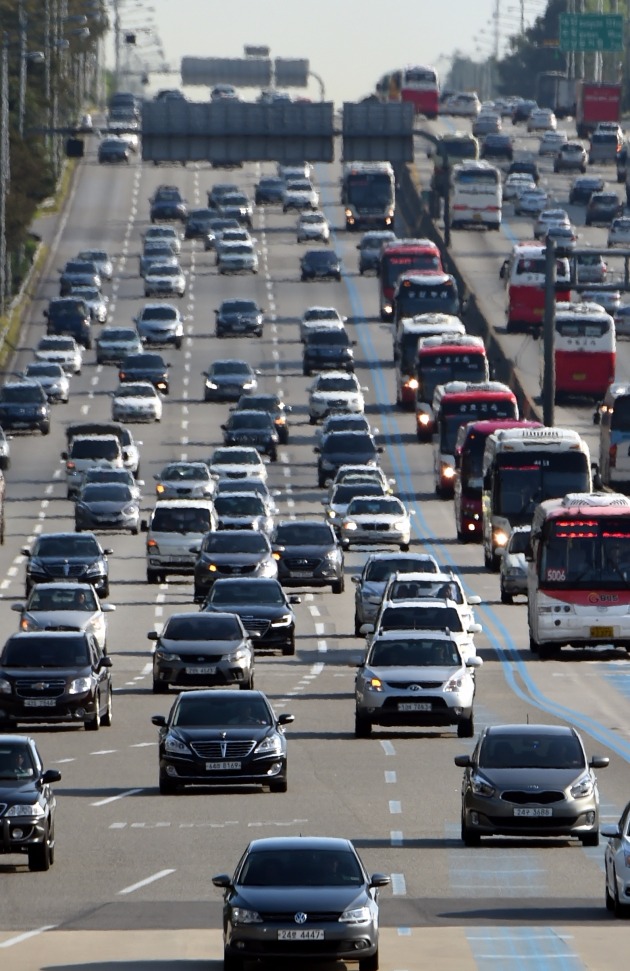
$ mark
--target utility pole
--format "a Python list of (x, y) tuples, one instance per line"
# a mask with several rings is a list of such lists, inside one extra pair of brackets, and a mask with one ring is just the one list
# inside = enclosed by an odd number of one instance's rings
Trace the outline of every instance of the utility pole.
[(542, 390), (543, 420), (545, 426), (553, 427), (555, 423), (555, 356), (554, 352), (555, 338), (555, 323), (556, 263), (556, 246), (553, 240), (547, 239), (545, 246), (545, 296), (543, 330), (543, 386)]
[(4, 313), (6, 305), (7, 285), (7, 250), (6, 227), (6, 197), (9, 191), (10, 175), (8, 76), (8, 37), (5, 33), (2, 39), (0, 67), (0, 313)]
[(27, 60), (27, 16), (24, 6), (24, 0), (19, 0), (18, 11), (19, 39), (19, 91), (18, 114), (18, 129), (21, 139), (24, 133), (24, 127), (26, 92)]

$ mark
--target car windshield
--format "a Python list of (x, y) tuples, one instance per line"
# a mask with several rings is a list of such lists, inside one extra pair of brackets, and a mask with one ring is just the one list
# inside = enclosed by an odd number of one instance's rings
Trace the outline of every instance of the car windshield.
[(281, 605), (285, 604), (285, 598), (281, 587), (277, 583), (255, 582), (224, 582), (219, 580), (214, 585), (208, 598), (208, 604), (274, 604)]
[(157, 306), (148, 308), (144, 308), (140, 315), (139, 320), (145, 321), (148, 320), (176, 320), (178, 313), (175, 308), (165, 305), (163, 306)]
[(383, 488), (378, 482), (364, 483), (351, 483), (349, 484), (345, 482), (335, 487), (331, 499), (331, 504), (340, 504), (349, 503), (357, 496), (378, 496), (383, 494)]
[(315, 330), (308, 336), (308, 346), (330, 346), (351, 347), (350, 339), (346, 331), (342, 327), (328, 330), (324, 329), (320, 330)]
[(437, 564), (432, 557), (407, 558), (394, 556), (376, 559), (369, 561), (364, 576), (364, 580), (379, 582), (386, 581), (393, 573), (433, 572), (437, 572)]
[(86, 471), (84, 478), (84, 485), (91, 482), (111, 482), (120, 483), (130, 487), (137, 488), (133, 474), (125, 469), (118, 469), (97, 467)]
[(134, 330), (126, 329), (112, 329), (110, 330), (104, 330), (98, 338), (99, 343), (128, 341), (138, 341), (138, 335)]
[(91, 483), (84, 486), (81, 495), (81, 501), (85, 503), (96, 502), (107, 502), (126, 503), (132, 501), (132, 496), (129, 487), (123, 484), (115, 483)]
[(203, 552), (224, 554), (241, 553), (266, 553), (270, 548), (266, 536), (255, 531), (240, 532), (237, 534), (231, 531), (209, 533), (204, 540), (203, 547)]
[(396, 601), (431, 598), (449, 599), (457, 603), (463, 603), (464, 599), (461, 589), (456, 581), (403, 579), (394, 581), (389, 589), (388, 598), (392, 601)]
[(125, 361), (123, 366), (125, 370), (140, 369), (154, 369), (165, 370), (166, 366), (161, 356), (156, 354), (139, 354), (129, 356)]
[(33, 551), (33, 556), (44, 557), (95, 557), (101, 554), (100, 548), (94, 537), (77, 535), (71, 536), (65, 534), (60, 536), (45, 535), (40, 538)]
[(360, 887), (366, 882), (360, 866), (354, 853), (342, 850), (324, 851), (320, 849), (303, 849), (291, 847), (291, 849), (278, 848), (271, 851), (256, 851), (247, 856), (238, 875), (237, 884), (248, 887)]
[(261, 460), (259, 454), (254, 450), (249, 450), (234, 448), (218, 449), (214, 454), (212, 460), (212, 464), (217, 465), (252, 465), (256, 466), (261, 464)]
[(202, 698), (181, 696), (170, 723), (171, 727), (218, 727), (258, 725), (269, 726), (272, 722), (270, 711), (262, 698), (255, 696), (240, 696), (238, 692), (230, 692), (228, 697), (209, 694)]
[(305, 255), (304, 259), (313, 264), (318, 264), (323, 266), (328, 265), (332, 265), (338, 262), (338, 258), (336, 254), (327, 252), (323, 250), (321, 251), (312, 251)]
[(72, 667), (89, 664), (88, 643), (83, 637), (73, 637), (67, 640), (62, 638), (44, 635), (30, 634), (22, 638), (10, 638), (5, 646), (0, 663), (6, 667), (21, 668), (55, 668)]
[(5, 385), (0, 391), (0, 400), (9, 403), (18, 402), (40, 402), (45, 400), (45, 396), (40, 385), (33, 383), (34, 384), (14, 385)]
[(128, 398), (132, 397), (147, 398), (155, 399), (158, 396), (152, 385), (144, 384), (127, 383), (120, 386), (116, 389), (115, 398)]
[(150, 527), (152, 531), (159, 532), (192, 533), (204, 533), (211, 528), (211, 512), (209, 508), (199, 507), (172, 507), (164, 508), (163, 504), (158, 504), (153, 514)]
[(320, 524), (295, 521), (278, 525), (274, 539), (276, 543), (294, 546), (307, 545), (333, 545), (335, 541), (330, 527), (325, 523)]
[(28, 612), (37, 611), (49, 611), (64, 610), (94, 612), (98, 609), (96, 597), (91, 587), (73, 585), (66, 588), (43, 589), (36, 585), (33, 589), (27, 603)]
[(247, 494), (235, 495), (223, 494), (225, 495), (218, 495), (215, 500), (215, 509), (219, 517), (224, 516), (261, 516), (265, 515), (265, 510), (264, 503), (261, 497)]
[(72, 443), (70, 454), (70, 459), (104, 459), (110, 461), (116, 459), (121, 451), (118, 439), (101, 439), (97, 438), (83, 439), (75, 438)]
[(53, 338), (43, 338), (38, 345), (38, 350), (42, 351), (46, 350), (65, 351), (74, 350), (75, 346), (74, 338), (63, 338), (55, 337)]
[(353, 432), (336, 432), (326, 438), (321, 450), (324, 455), (334, 454), (353, 455), (359, 454), (372, 456), (376, 454), (376, 447), (373, 441), (369, 435)]
[(412, 606), (397, 606), (385, 608), (381, 616), (379, 627), (383, 630), (411, 630), (415, 629), (444, 630), (461, 633), (463, 629), (460, 616), (456, 608), (439, 605), (429, 605), (420, 601)]
[(40, 363), (29, 364), (26, 370), (26, 375), (31, 377), (35, 376), (54, 377), (61, 377), (64, 372), (60, 365)]
[(160, 477), (164, 481), (199, 480), (206, 481), (210, 479), (210, 474), (207, 466), (203, 464), (193, 465), (176, 465), (166, 466)]
[(357, 392), (357, 386), (356, 381), (350, 376), (334, 376), (336, 377), (322, 375), (317, 380), (315, 390), (327, 392), (331, 391), (336, 392)]
[(201, 613), (177, 617), (170, 617), (162, 633), (162, 640), (193, 641), (223, 640), (238, 641), (242, 639), (241, 625), (235, 616)]
[(479, 767), (489, 769), (528, 769), (532, 768), (555, 769), (571, 769), (580, 770), (585, 768), (585, 760), (583, 751), (577, 737), (571, 733), (548, 733), (542, 732), (526, 732), (521, 735), (514, 733), (491, 733), (485, 736), (479, 752)]
[(220, 312), (224, 314), (228, 314), (259, 313), (257, 305), (254, 301), (244, 300), (234, 300), (230, 301), (226, 301), (221, 305)]
[(455, 642), (442, 640), (402, 638), (394, 640), (376, 640), (372, 645), (367, 657), (366, 663), (375, 667), (385, 666), (400, 667), (414, 667), (447, 666), (461, 665), (461, 658)]
[(270, 419), (267, 413), (261, 412), (237, 412), (232, 417), (229, 424), (231, 430), (246, 429), (250, 430), (255, 429), (269, 429), (271, 425)]
[(398, 500), (392, 497), (360, 497), (352, 500), (348, 507), (347, 516), (360, 515), (390, 515), (405, 516), (406, 514), (403, 504)]
[(341, 319), (336, 309), (323, 307), (314, 307), (309, 309), (303, 314), (303, 321), (323, 320), (330, 319), (339, 320)]
[(0, 745), (0, 779), (5, 780), (13, 780), (17, 781), (35, 776), (35, 768), (29, 747), (23, 744), (7, 743)]
[(216, 361), (211, 370), (213, 375), (244, 375), (249, 376), (251, 373), (251, 368), (246, 362), (232, 361)]
[(173, 277), (180, 274), (180, 269), (176, 266), (159, 264), (151, 267), (150, 270), (150, 275)]

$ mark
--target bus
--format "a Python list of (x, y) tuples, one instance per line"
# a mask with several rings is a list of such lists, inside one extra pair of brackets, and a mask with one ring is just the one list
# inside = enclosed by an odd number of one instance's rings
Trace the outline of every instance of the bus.
[(416, 368), (416, 429), (419, 442), (431, 440), (434, 429), (434, 419), (431, 403), (437, 387), (451, 381), (463, 381), (477, 383), (489, 380), (489, 367), (484, 344), (481, 338), (466, 334), (459, 336), (444, 334), (440, 336), (422, 338), (418, 345)]
[(465, 334), (465, 327), (459, 318), (453, 315), (438, 313), (429, 313), (409, 318), (404, 318), (396, 324), (394, 339), (394, 361), (396, 372), (396, 405), (412, 409), (415, 405), (418, 386), (417, 371), (418, 347), (424, 340), (434, 338), (438, 335), (453, 339)]
[(394, 170), (390, 162), (386, 161), (372, 162), (354, 162), (345, 163), (342, 177), (341, 202), (345, 212), (346, 230), (352, 230), (361, 228), (372, 229), (388, 229), (393, 226), (395, 213), (395, 190), (396, 186)]
[(476, 420), (496, 418), (520, 418), (516, 396), (506, 384), (493, 381), (475, 383), (452, 381), (437, 387), (432, 402), (432, 408), (435, 418), (435, 426), (433, 438), (434, 480), (436, 494), (442, 498), (452, 497), (455, 471), (455, 445), (460, 425)]
[(538, 428), (543, 426), (540, 422), (508, 419), (471, 421), (459, 427), (455, 448), (455, 469), (453, 491), (455, 523), (458, 541), (465, 543), (470, 541), (481, 542), (482, 536), (482, 470), (484, 449), (487, 438), (497, 430), (515, 428)]
[(482, 226), (490, 230), (500, 230), (502, 215), (502, 179), (499, 169), (485, 161), (466, 161), (455, 166), (452, 171), (451, 182), (450, 225), (453, 230), (469, 226)]
[(411, 270), (443, 272), (440, 251), (434, 242), (426, 238), (413, 238), (411, 239), (400, 239), (386, 245), (382, 250), (380, 265), (378, 273), (379, 288), (380, 315), (382, 320), (391, 320), (393, 316), (393, 306), (395, 285), (401, 273)]
[(393, 305), (395, 323), (404, 318), (435, 312), (439, 312), (458, 316), (462, 308), (455, 278), (450, 274), (435, 271), (419, 272), (414, 270), (405, 272), (400, 275), (395, 285)]
[(478, 161), (480, 156), (478, 139), (469, 132), (456, 131), (441, 135), (429, 150), (429, 154), (433, 161), (433, 172), (431, 178), (431, 188), (441, 196), (445, 196), (450, 186), (450, 172), (452, 167), (467, 160)]
[(572, 492), (587, 492), (592, 488), (590, 454), (588, 446), (578, 433), (571, 429), (542, 427), (535, 429), (523, 429), (499, 430), (488, 437), (484, 452), (482, 470), (482, 526), (485, 567), (496, 571), (499, 567), (500, 550), (506, 546), (513, 527), (530, 524), (536, 505), (542, 501)]
[(630, 383), (613, 383), (608, 388), (596, 416), (600, 423), (599, 459), (598, 473), (601, 486), (623, 493), (630, 491)]
[(531, 535), (531, 547), (526, 556), (528, 560), (528, 617), (530, 650), (542, 658), (550, 656), (564, 646), (581, 647), (612, 645), (630, 650), (630, 498), (616, 493), (570, 493), (541, 503), (534, 513)]
[(423, 66), (407, 66), (400, 73), (400, 100), (404, 102), (411, 102), (414, 106), (415, 113), (424, 115), (428, 120), (437, 118), (440, 92), (438, 74), (434, 68)]
[[(546, 252), (544, 243), (533, 241), (515, 244), (511, 256), (504, 262), (500, 272), (507, 285), (507, 313), (506, 330), (510, 332), (535, 329), (540, 331), (544, 318), (546, 266)], [(556, 257), (556, 302), (570, 301), (571, 281), (569, 263), (567, 257)]]
[(597, 401), (602, 399), (608, 387), (614, 379), (616, 362), (616, 349), (615, 326), (613, 318), (597, 303), (573, 303), (559, 302), (556, 307), (554, 346), (555, 374), (555, 397), (556, 403), (569, 396), (589, 397)]

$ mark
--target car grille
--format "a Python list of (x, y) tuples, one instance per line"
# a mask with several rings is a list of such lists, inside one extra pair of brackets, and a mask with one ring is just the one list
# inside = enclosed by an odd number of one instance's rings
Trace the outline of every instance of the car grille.
[(414, 685), (424, 690), (435, 690), (441, 688), (442, 682), (440, 681), (422, 681), (414, 680), (416, 681), (394, 682), (385, 682), (389, 688), (400, 690), (407, 690)]
[[(61, 696), (64, 692), (66, 688), (66, 683), (65, 679), (46, 679), (44, 674), (41, 678), (23, 679), (16, 680), (15, 687), (17, 696), (23, 698), (48, 698)], [(45, 685), (45, 687), (36, 687), (36, 685)]]
[(361, 523), (359, 528), (363, 531), (388, 531), (390, 528), (390, 523), (386, 522), (365, 522)]
[(297, 558), (285, 558), (284, 563), (288, 570), (293, 571), (301, 571), (308, 572), (315, 571), (319, 566), (321, 562), (320, 558), (310, 557), (311, 558), (302, 557)]
[(196, 755), (201, 758), (214, 760), (229, 759), (243, 759), (250, 755), (257, 741), (253, 740), (240, 740), (238, 741), (217, 741), (199, 742), (191, 743), (191, 747)]
[[(296, 909), (286, 912), (265, 912), (259, 909), (258, 912), (264, 922), (271, 922), (295, 924), (295, 919)], [(314, 923), (333, 922), (337, 922), (341, 915), (341, 911), (331, 912), (315, 912), (308, 910), (306, 924), (300, 926), (306, 926)]]
[(565, 794), (561, 791), (547, 790), (533, 791), (507, 790), (502, 792), (500, 798), (504, 801), (520, 805), (533, 804), (541, 804), (545, 805), (565, 801)]
[(254, 564), (238, 566), (232, 566), (227, 564), (219, 565), (218, 572), (223, 575), (244, 575), (255, 572), (259, 565), (260, 564), (254, 563)]
[(241, 618), (243, 625), (248, 632), (253, 632), (263, 637), (268, 631), (270, 627), (270, 624), (268, 620), (263, 618), (250, 617), (241, 615)]
[(54, 577), (75, 577), (82, 576), (85, 572), (87, 568), (86, 564), (78, 563), (73, 564), (69, 563), (61, 563), (57, 564), (46, 564), (43, 571)]

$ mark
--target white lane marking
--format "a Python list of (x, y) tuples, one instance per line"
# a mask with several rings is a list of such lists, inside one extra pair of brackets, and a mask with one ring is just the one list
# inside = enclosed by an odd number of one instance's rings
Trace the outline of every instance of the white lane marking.
[(390, 831), (390, 845), (393, 847), (399, 847), (403, 845), (403, 831)]
[(18, 569), (17, 567), (11, 566), (7, 571), (7, 575), (10, 577), (14, 577), (17, 575)]
[(325, 624), (321, 623), (316, 623), (314, 626), (316, 635), (318, 636), (322, 636), (325, 632)]
[(101, 755), (114, 754), (118, 751), (116, 750), (97, 750), (90, 753), (92, 755)]
[(315, 605), (310, 605), (308, 609), (309, 609), (309, 611), (313, 617), (317, 617), (321, 616), (319, 608)]
[(41, 927), (18, 935), (0, 943), (0, 948), (7, 948), (23, 942), (50, 930), (56, 929), (57, 925), (45, 925)]
[(129, 747), (134, 748), (140, 748), (149, 747), (157, 745), (157, 742), (143, 742), (141, 743), (135, 743), (129, 746)]
[(396, 754), (395, 749), (393, 745), (390, 741), (386, 740), (381, 740), (380, 744), (383, 749), (384, 753), (388, 756), (393, 756)]
[(324, 669), (324, 665), (322, 662), (318, 662), (311, 667), (311, 672), (316, 675), (320, 674)]
[(317, 648), (318, 652), (322, 653), (326, 653), (328, 650), (327, 640), (322, 639), (317, 641)]
[(149, 877), (118, 892), (121, 895), (129, 894), (171, 874), (175, 872), (175, 868), (170, 868), (158, 872)]
[(63, 764), (70, 763), (75, 761), (75, 758), (64, 758), (62, 759), (54, 760), (54, 764)]
[(402, 813), (402, 809), (401, 802), (396, 800), (389, 800), (389, 810), (390, 814), (398, 814)]
[(397, 781), (397, 776), (395, 771), (385, 771), (384, 775), (385, 777), (385, 782), (388, 784), (395, 784)]
[(110, 804), (126, 797), (137, 794), (144, 790), (141, 788), (134, 788), (136, 789), (131, 789), (110, 797), (90, 803), (93, 807), (99, 807)]
[(406, 884), (404, 876), (402, 873), (391, 873), (391, 886), (393, 895), (397, 896), (406, 894)]

